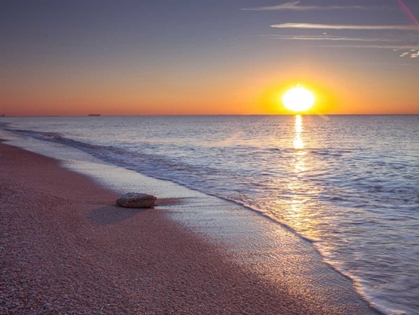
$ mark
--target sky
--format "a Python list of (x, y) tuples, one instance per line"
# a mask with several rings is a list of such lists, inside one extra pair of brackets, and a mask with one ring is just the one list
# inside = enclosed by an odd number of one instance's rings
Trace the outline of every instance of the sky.
[(100, 0), (37, 1), (1, 0), (0, 6), (0, 113), (8, 116), (83, 115), (98, 113), (105, 115), (219, 115), (290, 114), (281, 103), (281, 95), (291, 87), (301, 85), (313, 92), (317, 99), (310, 114), (418, 114), (419, 103), (419, 0), (305, 0), (299, 1), (265, 0), (168, 0), (118, 1)]

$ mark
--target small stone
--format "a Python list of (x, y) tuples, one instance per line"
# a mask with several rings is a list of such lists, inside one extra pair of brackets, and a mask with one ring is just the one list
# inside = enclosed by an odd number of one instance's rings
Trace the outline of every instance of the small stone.
[(151, 195), (140, 193), (126, 193), (117, 199), (116, 202), (119, 205), (123, 207), (130, 208), (153, 208), (155, 204), (155, 202), (157, 198)]

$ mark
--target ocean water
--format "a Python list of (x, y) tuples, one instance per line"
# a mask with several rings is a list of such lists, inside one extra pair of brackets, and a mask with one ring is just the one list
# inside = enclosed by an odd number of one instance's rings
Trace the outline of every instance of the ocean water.
[(77, 148), (105, 161), (153, 177), (172, 181), (205, 193), (233, 201), (289, 227), (298, 234), (310, 241), (323, 257), (324, 261), (341, 273), (352, 279), (358, 292), (381, 311), (388, 314), (418, 314), (418, 217), (419, 201), (418, 116), (184, 116), (152, 117), (96, 117), (0, 118), (0, 122), (7, 123), (6, 128), (18, 134)]

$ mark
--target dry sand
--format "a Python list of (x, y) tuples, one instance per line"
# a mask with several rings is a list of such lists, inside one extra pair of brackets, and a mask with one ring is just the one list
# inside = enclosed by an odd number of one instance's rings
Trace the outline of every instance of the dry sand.
[(316, 297), (296, 299), (289, 294), (287, 288), (280, 285), (273, 286), (246, 272), (226, 257), (222, 250), (180, 227), (166, 217), (164, 211), (159, 209), (137, 210), (120, 208), (114, 205), (116, 194), (99, 186), (86, 177), (61, 168), (58, 161), (0, 143), (0, 201), (2, 245), (0, 314), (327, 314), (349, 313), (346, 309), (329, 311), (317, 304)]

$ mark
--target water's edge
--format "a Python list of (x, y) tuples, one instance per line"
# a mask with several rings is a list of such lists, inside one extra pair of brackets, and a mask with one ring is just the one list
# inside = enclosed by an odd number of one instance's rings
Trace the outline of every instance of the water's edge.
[[(181, 189), (183, 193), (177, 197), (186, 198), (197, 197), (197, 193), (206, 195), (220, 200), (224, 203), (230, 203), (237, 207), (251, 212), (264, 220), (282, 228), (293, 234), (302, 241), (309, 244), (317, 252), (319, 259), (330, 268), (342, 276), (353, 282), (353, 287), (358, 294), (374, 309), (385, 314), (392, 314), (397, 312), (381, 306), (375, 299), (366, 294), (361, 284), (353, 277), (344, 271), (339, 269), (323, 257), (318, 249), (314, 244), (314, 241), (299, 234), (292, 228), (262, 212), (245, 205), (229, 199), (205, 193), (191, 187), (179, 181), (179, 183), (165, 179), (151, 176), (150, 174), (144, 175), (137, 171), (125, 168), (129, 172), (134, 172), (141, 175), (142, 179), (148, 178), (152, 180), (145, 185), (153, 186), (152, 182), (155, 180), (168, 182), (172, 184), (171, 189), (179, 192), (180, 190), (174, 189), (174, 185), (180, 185), (192, 192), (184, 194), (185, 189)], [(128, 187), (124, 190), (129, 190), (127, 183), (124, 184), (120, 183), (111, 188), (109, 181), (97, 173), (103, 167), (110, 164), (97, 157), (92, 156), (90, 152), (84, 150), (80, 151), (93, 158), (87, 162), (89, 166), (77, 163), (78, 158), (70, 162), (68, 161), (75, 156), (67, 155), (68, 151), (60, 157), (45, 148), (41, 149), (36, 144), (32, 146), (22, 143), (22, 135), (12, 130), (7, 130), (5, 134), (3, 129), (3, 134), (0, 134), (0, 138), (8, 140), (6, 144), (13, 145), (36, 153), (54, 158), (62, 161), (63, 166), (73, 171), (79, 172), (92, 178), (99, 183), (103, 184), (108, 181), (107, 187), (115, 190), (121, 192), (121, 187)], [(214, 231), (209, 231), (207, 227), (200, 227), (197, 220), (193, 218), (193, 222), (189, 222), (185, 215), (180, 215), (176, 209), (172, 217), (188, 227), (192, 227), (192, 230), (209, 236), (208, 233), (217, 242), (224, 242), (226, 241), (214, 236)], [(55, 139), (47, 140), (30, 137), (36, 141), (49, 142), (62, 146), (64, 145)], [(64, 144), (66, 147), (79, 151), (80, 148)], [(92, 168), (92, 164), (102, 164), (100, 168), (94, 167)], [(158, 194), (165, 197), (165, 189)], [(86, 160), (86, 155), (82, 159)], [(118, 169), (122, 165), (117, 165)], [(168, 190), (166, 187), (166, 194)], [(219, 229), (216, 233), (220, 232)]]

